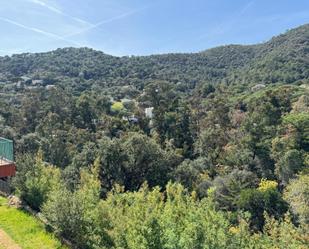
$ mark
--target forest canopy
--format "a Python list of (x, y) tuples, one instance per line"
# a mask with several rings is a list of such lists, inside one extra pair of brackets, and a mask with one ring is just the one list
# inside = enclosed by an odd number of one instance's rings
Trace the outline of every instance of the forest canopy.
[(309, 64), (309, 24), (287, 32), (261, 44), (244, 46), (230, 45), (190, 54), (172, 54), (145, 56), (115, 57), (87, 48), (65, 48), (46, 53), (26, 54), (0, 57), (0, 136), (14, 140), (17, 173), (13, 180), (14, 192), (29, 206), (42, 214), (57, 233), (78, 248), (176, 249), (181, 248), (309, 248)]

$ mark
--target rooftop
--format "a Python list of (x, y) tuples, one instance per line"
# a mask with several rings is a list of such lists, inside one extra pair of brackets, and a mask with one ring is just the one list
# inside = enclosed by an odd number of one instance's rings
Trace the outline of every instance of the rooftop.
[(16, 166), (14, 162), (13, 146), (13, 142), (14, 141), (3, 138), (0, 137), (0, 176), (1, 180), (3, 178), (14, 176), (16, 171)]
[(0, 166), (8, 165), (12, 164), (12, 162), (7, 160), (3, 159), (0, 158)]
[(2, 161), (10, 162), (14, 161), (13, 146), (13, 141), (11, 140), (0, 137), (0, 161), (2, 165)]

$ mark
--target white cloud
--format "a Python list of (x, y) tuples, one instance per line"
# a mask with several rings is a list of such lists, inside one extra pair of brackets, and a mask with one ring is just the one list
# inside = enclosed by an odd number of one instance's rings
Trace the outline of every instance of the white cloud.
[(60, 9), (53, 6), (43, 1), (39, 0), (26, 0), (34, 4), (40, 5), (40, 6), (45, 8), (57, 14), (62, 15), (69, 18), (74, 20), (80, 23), (88, 25), (93, 25), (93, 24), (87, 21), (77, 17), (73, 16), (70, 15), (66, 13)]
[(248, 9), (249, 9), (255, 4), (255, 0), (250, 1), (248, 4), (247, 4), (240, 10), (239, 15), (240, 16), (246, 13)]
[(83, 29), (82, 29), (79, 31), (63, 36), (63, 38), (66, 38), (81, 34), (96, 28), (102, 25), (113, 22), (114, 21), (122, 19), (135, 14), (149, 7), (144, 7), (139, 9), (126, 12), (116, 16), (112, 17), (108, 19), (103, 20), (95, 24), (93, 24), (87, 28)]
[(38, 33), (39, 34), (44, 35), (44, 36), (58, 40), (61, 40), (66, 42), (77, 46), (82, 46), (78, 43), (75, 43), (77, 42), (65, 38), (53, 33), (49, 32), (47, 32), (43, 30), (33, 27), (27, 26), (23, 24), (7, 18), (1, 17), (0, 16), (0, 20), (1, 20), (8, 23), (24, 29), (27, 30)]

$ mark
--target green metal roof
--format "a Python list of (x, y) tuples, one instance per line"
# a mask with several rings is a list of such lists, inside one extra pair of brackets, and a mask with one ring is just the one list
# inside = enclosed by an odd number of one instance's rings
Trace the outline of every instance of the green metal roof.
[(13, 143), (13, 141), (11, 140), (0, 137), (0, 158), (5, 159), (9, 161), (14, 161)]

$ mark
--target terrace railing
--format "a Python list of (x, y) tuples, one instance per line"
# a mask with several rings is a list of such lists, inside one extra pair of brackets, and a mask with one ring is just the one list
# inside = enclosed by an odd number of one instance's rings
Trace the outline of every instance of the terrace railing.
[(13, 162), (14, 160), (13, 143), (13, 141), (11, 140), (0, 137), (0, 159), (4, 160), (11, 161)]

